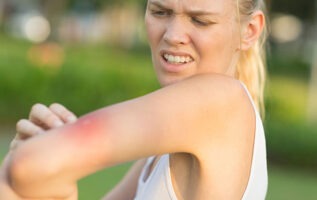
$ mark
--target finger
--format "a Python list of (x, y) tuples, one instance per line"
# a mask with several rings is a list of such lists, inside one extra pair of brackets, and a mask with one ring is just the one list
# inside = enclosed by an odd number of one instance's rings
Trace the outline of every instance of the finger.
[(77, 119), (77, 117), (70, 111), (62, 105), (57, 103), (54, 103), (50, 105), (49, 108), (52, 112), (56, 115), (65, 123), (71, 123), (76, 121)]
[(22, 119), (18, 121), (16, 125), (17, 135), (17, 139), (25, 140), (26, 139), (33, 136), (40, 134), (44, 132), (44, 130), (30, 121), (25, 119)]
[(49, 129), (50, 128), (56, 128), (61, 126), (65, 124), (64, 123), (56, 114), (52, 112), (49, 108), (42, 104), (35, 104), (32, 108), (30, 114), (29, 119), (36, 124), (42, 127), (43, 128)]

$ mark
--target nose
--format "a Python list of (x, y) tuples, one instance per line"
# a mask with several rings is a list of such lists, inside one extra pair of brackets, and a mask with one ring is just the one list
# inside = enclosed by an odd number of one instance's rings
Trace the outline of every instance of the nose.
[(188, 28), (185, 21), (175, 17), (174, 18), (170, 20), (170, 22), (166, 24), (166, 29), (165, 33), (163, 37), (164, 41), (171, 45), (175, 46), (188, 44), (190, 41), (190, 39), (188, 31)]

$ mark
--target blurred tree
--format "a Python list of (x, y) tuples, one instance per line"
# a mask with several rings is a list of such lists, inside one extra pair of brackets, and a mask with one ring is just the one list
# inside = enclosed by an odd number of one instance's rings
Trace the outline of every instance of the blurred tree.
[(3, 26), (5, 22), (10, 16), (14, 11), (14, 9), (11, 2), (9, 1), (11, 0), (1, 0), (0, 3), (0, 29), (2, 32)]
[[(43, 14), (49, 21), (52, 27), (56, 27), (58, 25), (60, 17), (62, 16), (61, 14), (66, 11), (68, 0), (53, 0), (55, 1), (47, 0), (39, 0), (40, 8)], [(51, 38), (54, 38), (55, 36), (54, 31), (53, 33), (52, 31)], [(56, 29), (51, 29), (54, 30)]]
[(275, 12), (279, 12), (288, 13), (295, 15), (300, 18), (304, 20), (307, 20), (312, 21), (314, 17), (314, 11), (315, 13), (314, 6), (314, 1), (310, 0), (301, 0), (300, 2), (296, 0), (269, 0), (271, 11)]
[(95, 1), (100, 1), (104, 3), (105, 4), (111, 5), (112, 4), (116, 4), (131, 3), (141, 3), (145, 5), (147, 1), (148, 0), (105, 0), (107, 1), (101, 0), (97, 0)]
[(314, 5), (315, 10), (315, 14), (314, 23), (313, 29), (315, 34), (314, 35), (313, 42), (314, 40), (314, 46), (312, 59), (311, 74), (311, 79), (309, 87), (310, 89), (308, 109), (309, 117), (309, 122), (312, 124), (316, 123), (317, 119), (317, 38), (316, 34), (317, 28), (317, 0), (315, 0), (315, 7)]
[(68, 7), (72, 7), (80, 2), (82, 3), (89, 2), (89, 3), (94, 5), (97, 10), (103, 7), (104, 6), (125, 4), (130, 3), (134, 3), (144, 5), (146, 4), (147, 0), (66, 0), (68, 3)]

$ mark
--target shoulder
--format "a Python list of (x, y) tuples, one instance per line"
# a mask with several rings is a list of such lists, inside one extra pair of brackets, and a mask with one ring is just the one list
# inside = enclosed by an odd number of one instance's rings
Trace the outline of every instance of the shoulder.
[[(212, 98), (214, 100), (218, 99), (226, 102), (229, 101), (233, 101), (230, 103), (241, 103), (235, 98), (238, 98), (242, 100), (249, 101), (249, 99), (245, 89), (241, 82), (235, 78), (218, 74), (208, 73), (210, 74), (206, 74), (196, 75), (187, 79), (183, 81), (170, 86), (168, 87), (174, 87), (179, 89), (184, 88), (190, 91), (187, 92), (199, 93), (204, 96)], [(209, 98), (205, 99), (208, 100)]]
[[(243, 84), (238, 80), (231, 77), (218, 74), (211, 74), (206, 74), (196, 75), (187, 79), (166, 87), (158, 91), (151, 94), (151, 95), (159, 97), (161, 104), (166, 103), (173, 106), (174, 108), (178, 106), (182, 108), (183, 114), (196, 114), (191, 116), (198, 118), (203, 117), (207, 119), (206, 123), (213, 125), (211, 126), (220, 125), (227, 126), (229, 123), (233, 125), (235, 121), (241, 122), (241, 120), (246, 121), (244, 117), (254, 118), (255, 113), (252, 100)], [(165, 97), (167, 101), (164, 101)]]
[[(218, 114), (229, 112), (232, 114), (241, 112), (245, 114), (253, 114), (253, 108), (252, 101), (250, 98), (246, 89), (240, 81), (236, 79), (231, 77), (218, 74), (214, 74), (210, 73), (210, 74), (197, 75), (187, 79), (180, 83), (178, 83), (173, 87), (180, 89), (186, 89), (188, 95), (192, 95), (192, 98), (195, 98), (207, 108), (219, 113)], [(230, 118), (228, 115), (225, 117)]]
[(213, 112), (210, 114), (211, 119), (215, 119), (212, 115), (216, 114), (220, 121), (219, 125), (226, 126), (223, 128), (228, 128), (228, 125), (236, 130), (233, 132), (237, 132), (235, 125), (241, 128), (241, 126), (246, 125), (246, 128), (250, 128), (249, 125), (254, 125), (252, 123), (255, 119), (255, 113), (254, 108), (251, 97), (249, 95), (247, 90), (243, 84), (238, 80), (231, 77), (215, 74), (205, 74), (193, 78), (193, 85), (196, 85), (198, 91), (202, 92), (202, 97), (205, 104), (206, 108)]

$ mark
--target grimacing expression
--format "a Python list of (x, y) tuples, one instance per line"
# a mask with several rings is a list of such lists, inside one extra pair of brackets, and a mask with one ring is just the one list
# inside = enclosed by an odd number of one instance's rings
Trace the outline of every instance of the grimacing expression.
[(235, 68), (238, 58), (238, 50), (240, 43), (240, 30), (236, 15), (236, 4), (231, 0), (148, 0), (145, 19), (147, 34), (152, 54), (152, 60), (159, 82), (164, 86), (192, 76), (197, 74), (210, 73), (210, 72), (232, 76), (235, 74)]

